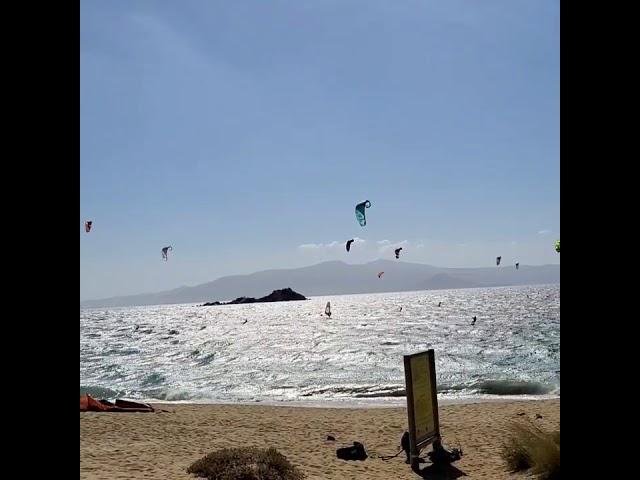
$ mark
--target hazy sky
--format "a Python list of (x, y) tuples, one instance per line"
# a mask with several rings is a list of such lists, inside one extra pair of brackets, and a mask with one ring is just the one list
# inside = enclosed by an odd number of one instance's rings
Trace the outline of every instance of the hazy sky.
[[(82, 0), (80, 22), (80, 123), (81, 155), (80, 253), (81, 299), (154, 291), (201, 283), (224, 275), (306, 265), (334, 258), (356, 263), (394, 256), (390, 245), (403, 244), (403, 260), (445, 266), (490, 266), (500, 254), (505, 262), (528, 264), (559, 263), (552, 242), (559, 237), (559, 0), (454, 1), (393, 0), (115, 1)], [(354, 205), (368, 198), (372, 204), (365, 229), (356, 224)], [(343, 242), (352, 237), (362, 238), (347, 255)], [(161, 260), (160, 248), (173, 245), (168, 262)], [(86, 218), (95, 221), (92, 232), (85, 235), (82, 224)]]

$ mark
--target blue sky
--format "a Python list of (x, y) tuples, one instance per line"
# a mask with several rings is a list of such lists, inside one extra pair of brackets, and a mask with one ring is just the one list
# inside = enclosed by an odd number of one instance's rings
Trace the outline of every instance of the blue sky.
[[(225, 275), (305, 265), (335, 259), (356, 263), (392, 256), (390, 246), (404, 244), (403, 260), (445, 266), (490, 266), (498, 254), (505, 261), (531, 265), (560, 262), (552, 243), (559, 235), (559, 108), (559, 0), (447, 1), (304, 0), (272, 1), (114, 1), (82, 0), (80, 22), (80, 122), (81, 158), (80, 251), (81, 299), (147, 292), (205, 282)], [(365, 229), (355, 222), (354, 205), (368, 198), (372, 202)], [(343, 243), (354, 236), (363, 239), (347, 255)], [(161, 260), (160, 248), (173, 245), (168, 263)], [(86, 218), (95, 221), (92, 232), (85, 235), (82, 224)]]

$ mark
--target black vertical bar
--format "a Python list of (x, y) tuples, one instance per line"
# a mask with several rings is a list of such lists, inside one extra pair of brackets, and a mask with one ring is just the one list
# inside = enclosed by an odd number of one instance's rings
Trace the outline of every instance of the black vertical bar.
[(439, 417), (437, 395), (436, 371), (435, 369), (435, 353), (433, 349), (427, 350), (431, 378), (430, 378), (432, 394), (432, 407), (434, 414), (435, 425), (436, 431), (436, 435), (439, 442), (441, 438), (440, 432)]
[(416, 430), (414, 414), (414, 405), (411, 363), (411, 357), (414, 355), (405, 355), (404, 358), (405, 380), (409, 426), (409, 436), (410, 452), (411, 468), (414, 469), (418, 467), (418, 454), (417, 447)]

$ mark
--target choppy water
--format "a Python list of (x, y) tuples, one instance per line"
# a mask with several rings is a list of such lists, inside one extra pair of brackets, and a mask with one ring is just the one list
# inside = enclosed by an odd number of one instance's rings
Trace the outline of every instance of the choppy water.
[[(309, 301), (208, 307), (181, 305), (80, 310), (80, 390), (101, 397), (121, 397), (176, 401), (211, 402), (278, 402), (285, 401), (402, 404), (404, 400), (403, 355), (434, 348), (440, 399), (521, 395), (529, 397), (559, 395), (560, 363), (560, 285), (313, 297)], [(322, 315), (326, 301), (331, 301), (333, 316), (329, 319)], [(478, 322), (471, 326), (474, 314)]]

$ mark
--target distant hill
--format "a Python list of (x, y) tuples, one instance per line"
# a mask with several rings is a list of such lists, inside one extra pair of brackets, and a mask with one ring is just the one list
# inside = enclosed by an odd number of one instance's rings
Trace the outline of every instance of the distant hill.
[[(378, 260), (364, 264), (349, 264), (339, 261), (330, 261), (306, 267), (291, 269), (267, 270), (245, 275), (226, 276), (204, 284), (154, 293), (115, 297), (81, 302), (81, 307), (105, 307), (208, 302), (216, 300), (230, 300), (241, 296), (257, 297), (269, 291), (289, 287), (307, 296), (425, 290), (560, 283), (560, 265), (522, 266), (517, 270), (512, 266), (477, 268), (441, 268), (428, 265), (388, 260)], [(380, 270), (386, 273), (378, 280), (377, 274)]]

